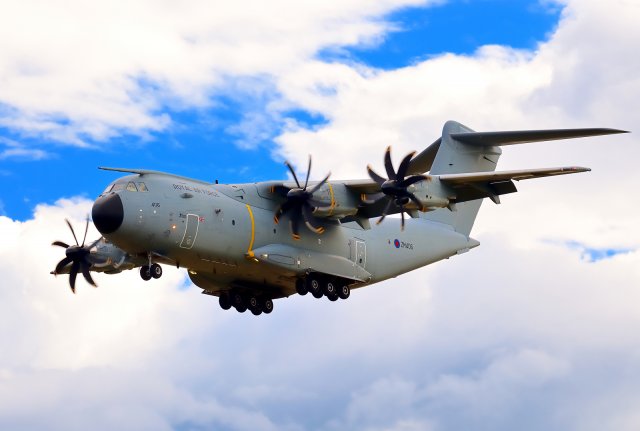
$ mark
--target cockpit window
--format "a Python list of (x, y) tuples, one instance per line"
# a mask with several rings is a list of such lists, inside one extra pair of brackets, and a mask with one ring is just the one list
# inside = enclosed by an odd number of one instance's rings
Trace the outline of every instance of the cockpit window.
[(126, 183), (115, 183), (111, 191), (114, 192), (116, 192), (125, 189), (126, 185)]
[(144, 182), (138, 182), (137, 185), (132, 180), (128, 182), (117, 182), (114, 184), (108, 186), (103, 193), (104, 194), (111, 192), (117, 192), (125, 189), (130, 192), (148, 192), (149, 190)]

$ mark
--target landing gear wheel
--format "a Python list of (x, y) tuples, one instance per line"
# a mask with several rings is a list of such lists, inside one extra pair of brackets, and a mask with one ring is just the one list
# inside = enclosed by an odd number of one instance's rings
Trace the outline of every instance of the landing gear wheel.
[(141, 278), (145, 281), (149, 281), (152, 277), (151, 271), (149, 266), (147, 265), (142, 265), (144, 266), (140, 267), (140, 274)]
[(250, 296), (247, 302), (247, 305), (250, 311), (256, 316), (261, 314), (262, 313), (261, 304), (260, 300), (255, 296), (253, 295), (251, 296)]
[(330, 298), (334, 296), (338, 297), (337, 296), (337, 289), (335, 285), (332, 281), (327, 281), (324, 286), (323, 290), (325, 295)]
[(220, 295), (219, 299), (219, 303), (220, 307), (224, 310), (229, 310), (232, 306), (231, 301), (228, 295), (229, 294), (224, 293)]
[(150, 272), (151, 276), (155, 279), (159, 279), (162, 276), (163, 272), (162, 268), (159, 264), (155, 263), (153, 264), (152, 264), (150, 268)]
[(342, 285), (338, 290), (338, 295), (341, 299), (345, 300), (346, 299), (350, 296), (350, 289), (348, 285)]
[(242, 313), (246, 311), (247, 309), (247, 303), (246, 303), (244, 298), (243, 297), (240, 293), (235, 292), (231, 294), (231, 302), (238, 312)]
[(318, 277), (314, 275), (308, 275), (307, 277), (307, 281), (306, 286), (309, 292), (316, 298), (320, 298), (323, 296), (322, 287), (320, 281)]
[(333, 302), (337, 301), (338, 297), (339, 298), (337, 293), (333, 293), (335, 294), (327, 295), (327, 297), (328, 299)]
[(263, 301), (262, 308), (263, 312), (266, 314), (268, 314), (272, 312), (273, 310), (273, 303), (271, 299), (266, 299)]
[(259, 303), (258, 299), (254, 296), (250, 296), (247, 302), (247, 305), (249, 309), (259, 309)]
[(297, 293), (302, 296), (306, 295), (309, 291), (303, 279), (297, 279), (295, 284), (296, 290)]

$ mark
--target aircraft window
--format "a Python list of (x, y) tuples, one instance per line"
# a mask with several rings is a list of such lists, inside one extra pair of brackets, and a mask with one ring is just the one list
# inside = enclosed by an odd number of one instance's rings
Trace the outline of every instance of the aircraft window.
[(106, 189), (104, 190), (102, 194), (106, 194), (110, 192), (113, 187), (113, 184), (109, 184), (111, 185), (108, 185)]
[(113, 189), (110, 191), (114, 192), (119, 191), (125, 189), (126, 185), (125, 183), (116, 183), (115, 185), (114, 183)]
[(127, 191), (135, 192), (139, 191), (138, 190), (134, 182), (129, 182), (126, 187)]
[(144, 182), (139, 182), (138, 184), (138, 188), (140, 192), (148, 192), (148, 188), (146, 186)]

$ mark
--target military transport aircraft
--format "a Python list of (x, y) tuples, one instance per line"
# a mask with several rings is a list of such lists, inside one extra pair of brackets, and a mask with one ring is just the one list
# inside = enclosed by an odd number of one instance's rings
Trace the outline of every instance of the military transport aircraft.
[[(369, 180), (329, 181), (329, 174), (318, 182), (309, 181), (311, 159), (303, 182), (287, 162), (293, 180), (227, 185), (185, 178), (177, 175), (142, 169), (100, 168), (129, 174), (109, 184), (93, 205), (92, 220), (102, 237), (85, 245), (89, 220), (81, 244), (68, 221), (76, 245), (57, 241), (52, 244), (66, 249), (66, 256), (57, 265), (52, 274), (70, 274), (69, 283), (74, 294), (77, 275), (80, 271), (87, 282), (96, 287), (90, 272), (116, 273), (138, 267), (143, 280), (161, 277), (163, 264), (186, 268), (191, 279), (205, 294), (217, 296), (222, 309), (250, 310), (255, 315), (272, 312), (274, 299), (310, 293), (316, 298), (326, 297), (332, 301), (348, 298), (352, 289), (370, 285), (469, 250), (480, 244), (469, 235), (484, 197), (500, 204), (500, 196), (517, 191), (513, 181), (590, 171), (582, 166), (495, 172), (503, 145), (623, 133), (619, 130), (602, 128), (487, 132), (475, 132), (453, 120), (444, 125), (442, 136), (416, 156), (414, 152), (403, 158), (396, 170), (391, 160), (390, 147), (384, 155), (385, 178), (368, 167)], [(386, 216), (400, 213), (400, 218), (382, 223)]]

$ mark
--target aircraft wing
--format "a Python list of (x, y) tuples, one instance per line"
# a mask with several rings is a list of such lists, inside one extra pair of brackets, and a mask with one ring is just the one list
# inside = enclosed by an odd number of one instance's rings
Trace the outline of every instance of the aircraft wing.
[[(530, 169), (507, 171), (434, 175), (430, 177), (434, 180), (438, 180), (452, 191), (452, 195), (448, 197), (452, 203), (456, 203), (485, 198), (489, 198), (498, 204), (500, 195), (517, 192), (517, 188), (513, 182), (527, 179), (561, 175), (590, 171), (590, 168), (578, 167), (560, 167), (556, 168)], [(373, 204), (358, 203), (356, 214), (352, 213), (341, 218), (341, 222), (356, 221), (378, 217), (382, 215), (388, 203), (388, 200), (381, 200)], [(348, 180), (339, 182), (359, 201), (361, 195), (380, 193), (380, 186), (371, 179), (363, 179), (359, 180)], [(295, 187), (295, 183), (289, 182), (283, 182), (273, 185), (274, 189), (282, 194), (291, 188)], [(399, 213), (401, 208), (392, 204), (387, 213), (389, 215)]]
[(516, 192), (517, 190), (512, 180), (518, 181), (535, 178), (570, 174), (590, 171), (590, 168), (580, 167), (560, 167), (556, 168), (533, 169), (506, 171), (452, 174), (433, 176), (439, 179), (442, 183), (452, 188), (455, 193), (454, 202), (463, 202), (488, 197), (492, 199), (495, 203), (499, 203), (499, 195)]

